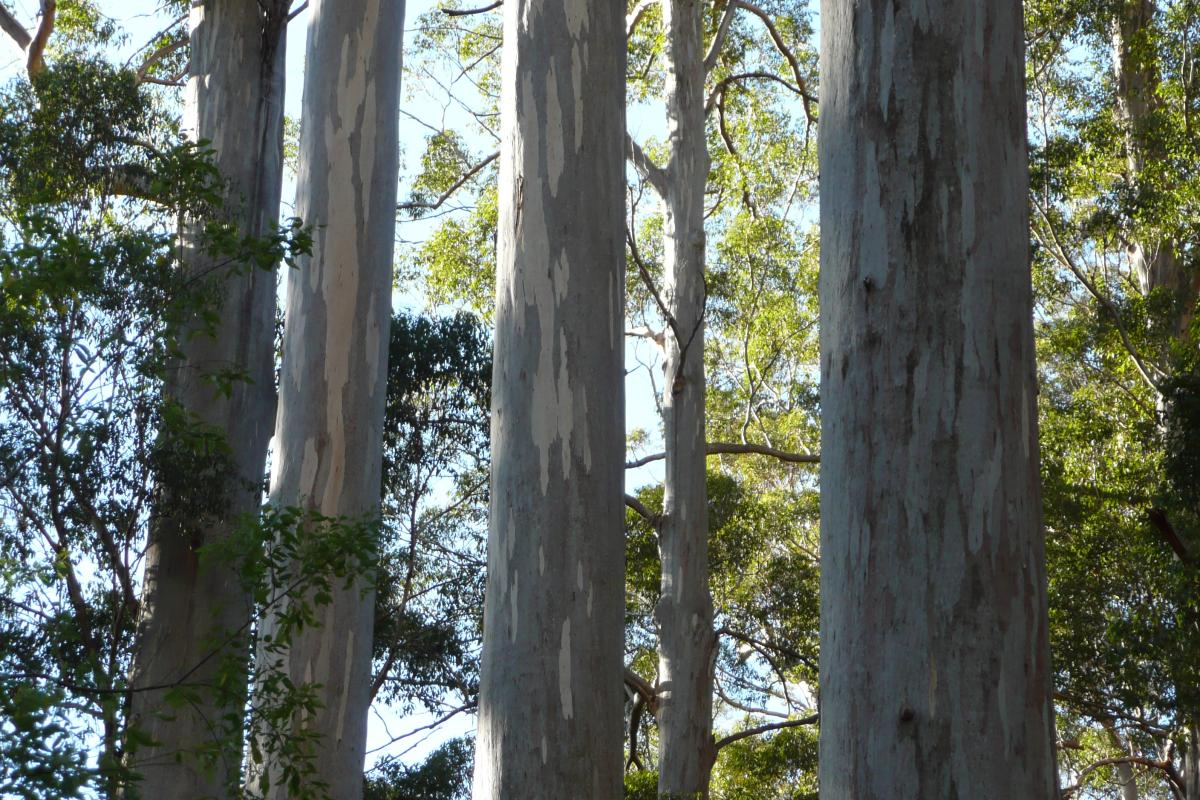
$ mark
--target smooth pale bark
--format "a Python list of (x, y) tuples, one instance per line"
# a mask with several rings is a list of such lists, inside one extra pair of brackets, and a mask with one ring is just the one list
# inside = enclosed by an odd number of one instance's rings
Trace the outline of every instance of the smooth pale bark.
[(654, 612), (660, 635), (659, 794), (671, 797), (705, 798), (716, 753), (711, 732), (714, 653), (713, 609), (708, 582), (704, 342), (705, 265), (704, 194), (710, 165), (705, 132), (704, 81), (700, 0), (663, 0), (667, 63), (666, 90), (669, 148), (664, 205), (664, 300), (675, 323), (666, 338), (665, 386), (662, 404), (666, 455), (662, 522), (660, 526), (661, 596)]
[[(137, 791), (145, 798), (193, 798), (223, 796), (226, 782), (237, 779), (241, 757), (241, 723), (234, 722), (213, 770), (197, 765), (197, 750), (211, 750), (219, 742), (227, 713), (240, 720), (244, 700), (235, 677), (224, 695), (211, 688), (219, 671), (247, 659), (251, 602), (229, 565), (201, 563), (197, 549), (226, 538), (241, 518), (255, 513), (261, 501), (263, 472), (274, 413), (273, 359), (275, 272), (244, 265), (224, 280), (215, 335), (202, 334), (196, 321), (182, 335), (182, 355), (167, 391), (185, 410), (224, 434), (233, 471), (225, 478), (226, 504), (197, 520), (171, 513), (169, 486), (150, 531), (136, 649), (131, 672), (130, 723), (158, 743), (133, 752), (130, 765), (143, 776)], [(195, 0), (191, 12), (190, 73), (186, 101), (185, 129), (194, 140), (210, 140), (218, 170), (227, 183), (226, 212), (244, 235), (265, 236), (278, 218), (281, 184), (286, 2), (236, 3)], [(184, 267), (192, 275), (211, 277), (218, 268), (200, 252), (190, 252)], [(246, 374), (223, 394), (205, 377), (225, 370)], [(168, 691), (182, 687), (194, 701), (177, 708), (164, 705)]]
[(546, 799), (612, 800), (622, 792), (622, 744), (624, 395), (623, 386), (625, 4), (616, 0), (510, 0), (505, 3), (495, 348), (492, 397), (492, 463), (488, 571), (474, 783), (476, 800)]
[(877, 0), (823, 0), (821, 20), (821, 328), (822, 366), (820, 780), (822, 800), (893, 800), (897, 798), (1053, 798), (1056, 782), (1040, 493), (1028, 232), (1022, 9), (1016, 0), (927, 0), (922, 4)]
[(1193, 721), (1189, 725), (1187, 746), (1184, 761), (1185, 800), (1200, 800), (1200, 722)]
[[(1158, 54), (1148, 39), (1157, 4), (1152, 0), (1124, 0), (1118, 11), (1112, 34), (1114, 75), (1116, 79), (1117, 116), (1124, 129), (1127, 166), (1132, 179), (1141, 179), (1147, 163), (1164, 158), (1163, 148), (1147, 136), (1159, 103)], [(1145, 295), (1163, 287), (1177, 294), (1183, 310), (1176, 322), (1176, 337), (1187, 337), (1196, 299), (1197, 288), (1184, 265), (1179, 261), (1175, 240), (1166, 237), (1155, 241), (1133, 241), (1128, 246), (1139, 288)]]
[[(311, 7), (301, 132), (296, 214), (313, 229), (313, 255), (302, 258), (288, 285), (282, 370), (270, 502), (280, 507), (299, 506), (353, 521), (375, 520), (380, 510), (381, 450), (390, 315), (398, 164), (398, 119), (404, 3), (400, 0), (316, 0)], [(326, 783), (333, 800), (361, 797), (370, 686), (374, 594), (365, 590), (369, 576), (362, 576), (349, 589), (336, 582), (330, 603), (316, 608), (317, 624), (297, 632), (278, 667), (296, 684), (320, 684), (321, 709), (293, 718), (293, 730), (314, 732), (321, 737), (314, 751), (314, 779)], [(279, 764), (267, 761), (272, 779), (267, 798), (283, 800), (289, 792), (277, 779)], [(275, 621), (270, 614), (261, 627), (264, 634), (273, 632)], [(273, 657), (260, 653), (259, 668), (267, 668)]]

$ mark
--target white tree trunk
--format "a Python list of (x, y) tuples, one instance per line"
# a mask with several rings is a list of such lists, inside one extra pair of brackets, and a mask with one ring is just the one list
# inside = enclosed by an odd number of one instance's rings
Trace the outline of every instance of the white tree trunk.
[(1022, 10), (1017, 0), (927, 0), (922, 4), (877, 0), (823, 0), (821, 130), (822, 559), (820, 784), (822, 800), (967, 797), (1047, 799), (1056, 794), (1038, 450), (1028, 233)]
[(625, 4), (614, 0), (509, 0), (505, 2), (495, 353), (492, 403), (492, 470), (488, 570), (474, 787), (476, 800), (547, 799), (611, 800), (621, 796), (622, 733), (624, 398), (623, 385)]
[[(270, 501), (277, 506), (304, 506), (325, 515), (360, 520), (377, 518), (380, 509), (381, 449), (391, 298), (398, 164), (398, 117), (404, 4), (402, 0), (316, 0), (312, 4), (303, 99), (297, 215), (313, 229), (313, 255), (303, 259), (289, 281), (280, 394)], [(323, 706), (314, 714), (296, 716), (293, 730), (316, 732), (321, 738), (315, 752), (315, 779), (326, 783), (334, 800), (360, 798), (369, 700), (374, 594), (363, 591), (366, 575), (347, 590), (336, 584), (331, 602), (317, 610), (318, 624), (298, 632), (280, 666), (295, 684), (320, 683)], [(267, 764), (273, 775), (268, 798), (287, 798), (287, 788), (276, 779), (278, 764)], [(263, 620), (263, 632), (273, 631), (274, 619)], [(270, 657), (260, 654), (260, 668)]]
[[(131, 675), (130, 722), (158, 744), (134, 750), (129, 764), (144, 777), (136, 789), (142, 798), (193, 798), (223, 796), (227, 782), (237, 783), (241, 758), (241, 725), (234, 722), (228, 738), (221, 742), (223, 715), (240, 715), (245, 698), (236, 689), (222, 696), (211, 688), (219, 670), (247, 657), (250, 601), (234, 570), (225, 565), (209, 566), (198, 559), (198, 547), (225, 539), (242, 516), (255, 513), (261, 501), (263, 469), (274, 414), (273, 355), (275, 296), (275, 272), (245, 266), (224, 281), (215, 336), (203, 334), (197, 321), (181, 338), (182, 356), (167, 391), (187, 411), (225, 434), (234, 472), (225, 479), (226, 504), (197, 521), (171, 513), (169, 494), (151, 531), (146, 557), (141, 612)], [(192, 139), (211, 141), (220, 175), (227, 181), (226, 212), (244, 235), (264, 236), (278, 218), (282, 175), (282, 140), (286, 2), (234, 3), (194, 0), (191, 13), (191, 52), (185, 127)], [(233, 383), (228, 396), (219, 393), (205, 377), (224, 370), (243, 372), (249, 380)], [(192, 252), (184, 267), (193, 275), (212, 274), (214, 264), (201, 253)], [(174, 709), (164, 705), (168, 690), (183, 685), (197, 701)], [(209, 770), (197, 763), (197, 752), (221, 744)], [(222, 649), (213, 647), (232, 633), (240, 633)]]
[(701, 0), (663, 0), (667, 60), (666, 81), (669, 151), (664, 202), (664, 284), (667, 308), (675, 321), (666, 338), (666, 384), (662, 403), (666, 458), (662, 522), (660, 526), (661, 596), (654, 613), (660, 632), (659, 793), (670, 797), (707, 798), (709, 779), (716, 754), (711, 732), (714, 651), (713, 610), (708, 581), (704, 342), (705, 264), (704, 195), (709, 168), (705, 130)]

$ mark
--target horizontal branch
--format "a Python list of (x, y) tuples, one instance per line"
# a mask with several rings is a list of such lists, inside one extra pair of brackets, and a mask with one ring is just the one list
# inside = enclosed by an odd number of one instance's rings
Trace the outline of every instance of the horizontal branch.
[(445, 8), (441, 9), (443, 14), (450, 17), (460, 17), (485, 13), (497, 9), (503, 5), (503, 0), (494, 0), (496, 1), (486, 6), (468, 9), (449, 9)]
[(729, 75), (718, 82), (710, 92), (705, 104), (705, 114), (710, 113), (718, 98), (730, 84), (747, 79), (762, 79), (777, 82), (801, 97), (805, 96), (801, 88), (772, 73), (763, 71), (752, 71)]
[(739, 740), (763, 734), (774, 730), (811, 725), (819, 722), (819, 714), (814, 714), (800, 719), (788, 720), (764, 725), (734, 733), (719, 740), (715, 744), (715, 748), (718, 750)]
[[(769, 456), (790, 463), (803, 463), (816, 464), (820, 462), (820, 455), (795, 453), (781, 450), (769, 446), (747, 443), (709, 443), (706, 447), (706, 455), (731, 454), (753, 454)], [(631, 469), (643, 466), (649, 463), (666, 458), (666, 452), (649, 455), (626, 463), (626, 468)]]
[(486, 167), (499, 157), (498, 151), (491, 154), (467, 170), (444, 192), (434, 202), (424, 202), (414, 201), (398, 204), (397, 211), (429, 210), (435, 210), (441, 207), (454, 193)]

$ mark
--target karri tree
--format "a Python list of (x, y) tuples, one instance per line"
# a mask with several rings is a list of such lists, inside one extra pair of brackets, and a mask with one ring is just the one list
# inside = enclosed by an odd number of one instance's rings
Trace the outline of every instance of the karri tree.
[[(398, 126), (403, 0), (321, 1), (311, 5), (300, 146), (297, 214), (313, 227), (313, 247), (289, 281), (270, 496), (276, 507), (298, 507), (369, 530), (379, 519), (384, 405), (386, 391), (398, 161)], [(312, 738), (311, 760), (301, 780), (311, 788), (324, 787), (333, 798), (358, 798), (361, 793), (371, 679), (373, 596), (371, 575), (361, 574), (331, 587), (314, 619), (300, 628), (290, 626), (289, 601), (269, 610), (259, 632), (258, 661), (262, 674), (278, 669), (295, 685), (320, 685), (318, 708), (297, 710), (285, 735)], [(269, 798), (286, 798), (291, 790), (278, 759), (269, 756), (254, 780)], [(308, 533), (318, 537), (328, 532), (328, 526), (314, 525)], [(291, 634), (283, 647), (276, 637), (285, 626)]]
[(623, 452), (624, 128), (625, 20), (623, 3), (607, 0), (515, 0), (504, 7), (498, 250), (492, 407), (491, 514), (474, 794), (475, 798), (614, 798), (621, 793), (623, 550)]
[[(141, 774), (140, 796), (194, 798), (217, 795), (239, 781), (247, 664), (252, 600), (236, 568), (201, 556), (202, 548), (218, 546), (259, 510), (267, 449), (275, 413), (274, 366), (275, 274), (272, 263), (236, 263), (206, 246), (206, 224), (225, 223), (236, 238), (270, 236), (278, 222), (283, 162), (284, 43), (290, 0), (250, 4), (194, 3), (192, 7), (184, 129), (194, 141), (209, 144), (224, 199), (217, 219), (186, 219), (184, 271), (195, 281), (218, 279), (215, 307), (185, 320), (179, 335), (179, 357), (170, 370), (166, 392), (188, 424), (207, 426), (223, 457), (212, 462), (209, 475), (178, 474), (165, 481), (147, 545), (137, 642), (131, 673), (131, 723), (149, 743), (131, 750), (133, 768)], [(198, 479), (209, 485), (209, 496), (200, 511), (179, 496), (194, 494)], [(156, 53), (180, 49), (188, 40), (165, 41)]]
[(1022, 17), (1020, 3), (985, 0), (907, 4), (826, 0), (822, 5), (821, 189), (822, 557), (820, 786), (825, 800), (956, 796), (1053, 798), (1056, 786), (1039, 475), (1028, 228)]

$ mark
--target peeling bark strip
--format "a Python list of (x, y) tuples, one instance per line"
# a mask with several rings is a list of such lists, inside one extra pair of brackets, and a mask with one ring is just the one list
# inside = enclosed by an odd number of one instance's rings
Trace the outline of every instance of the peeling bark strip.
[(820, 779), (822, 800), (892, 800), (896, 798), (1052, 798), (1056, 792), (1039, 481), (1028, 239), (1022, 16), (1017, 0), (822, 0), (821, 137), (822, 558)]
[(623, 487), (624, 94), (625, 68), (624, 3), (617, 0), (505, 0), (502, 84), (502, 140), (492, 431), (492, 464), (488, 575), (474, 788), (476, 800), (605, 799), (620, 797), (622, 781)]
[(711, 731), (714, 654), (713, 607), (709, 590), (706, 470), (704, 341), (705, 267), (704, 195), (710, 165), (705, 132), (705, 77), (700, 0), (661, 0), (667, 40), (666, 98), (669, 147), (664, 196), (664, 283), (667, 311), (674, 324), (666, 342), (666, 384), (662, 401), (666, 455), (662, 522), (660, 527), (661, 595), (654, 612), (660, 638), (661, 701), (658, 716), (660, 736), (659, 795), (683, 798), (706, 798), (716, 752)]
[[(398, 172), (398, 118), (404, 3), (400, 0), (318, 0), (313, 3), (307, 53), (296, 211), (305, 224), (314, 225), (313, 255), (303, 258), (289, 283), (271, 498), (279, 506), (303, 505), (324, 515), (371, 520), (379, 515), (382, 437)], [(315, 750), (315, 780), (326, 783), (334, 800), (360, 798), (369, 700), (374, 596), (359, 582), (346, 590), (335, 584), (332, 602), (318, 610), (319, 625), (306, 627), (295, 636), (282, 667), (295, 684), (321, 683), (323, 706), (314, 714), (296, 716), (293, 726), (322, 736)], [(273, 778), (267, 798), (284, 800), (288, 788)]]
[[(224, 649), (213, 645), (250, 626), (251, 603), (234, 571), (226, 565), (201, 563), (196, 548), (225, 539), (243, 516), (257, 512), (273, 412), (275, 273), (248, 268), (226, 278), (220, 301), (218, 326), (212, 337), (200, 332), (203, 323), (196, 319), (181, 336), (182, 358), (167, 391), (188, 412), (225, 433), (234, 470), (227, 483), (227, 504), (200, 521), (173, 516), (169, 498), (157, 509), (147, 548), (142, 607), (131, 674), (131, 723), (159, 744), (133, 751), (130, 766), (144, 777), (136, 789), (142, 798), (224, 797), (228, 781), (237, 782), (241, 757), (240, 726), (236, 726), (211, 771), (197, 764), (196, 755), (223, 735), (223, 717), (241, 715), (245, 699), (236, 690), (221, 698), (213, 688), (223, 661), (233, 658), (244, 663), (249, 653), (246, 637), (237, 635)], [(194, 0), (190, 20), (190, 75), (187, 92), (185, 129), (194, 140), (211, 140), (218, 171), (228, 183), (225, 208), (244, 235), (263, 236), (278, 218), (282, 177), (284, 66), (284, 18), (287, 2), (235, 3)], [(164, 690), (140, 691), (141, 687), (178, 685), (196, 697), (196, 702), (167, 710)], [(225, 396), (206, 377), (224, 370), (247, 374), (248, 381), (234, 382)], [(193, 275), (210, 274), (214, 264), (200, 253), (188, 253), (184, 267)]]

